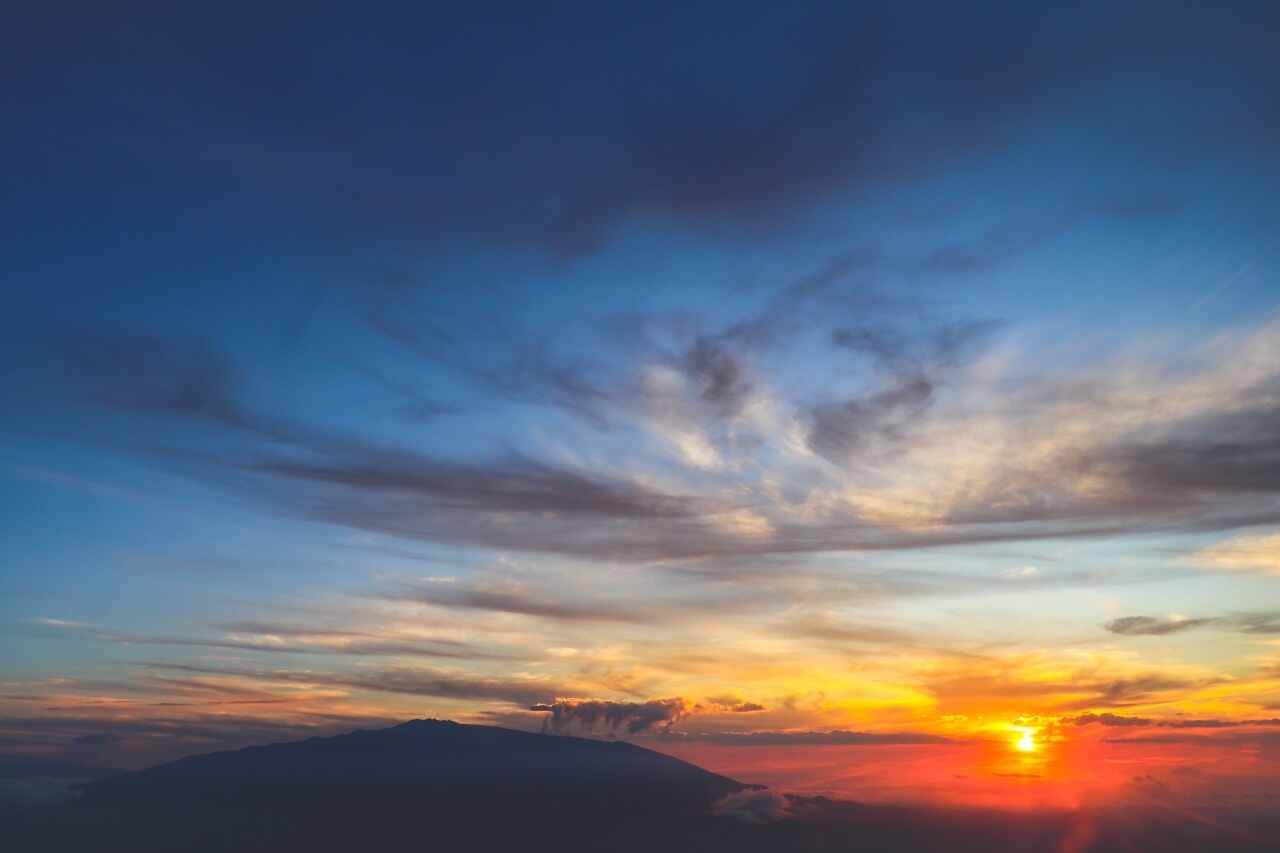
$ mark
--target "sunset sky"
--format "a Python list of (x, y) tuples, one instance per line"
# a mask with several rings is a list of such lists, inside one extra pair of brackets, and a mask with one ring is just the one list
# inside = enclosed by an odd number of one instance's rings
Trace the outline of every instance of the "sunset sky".
[(200, 752), (427, 718), (629, 738), (742, 780), (852, 797), (1065, 805), (1120, 795), (1162, 802), (1276, 805), (1280, 791), (1280, 5), (1270, 3), (371, 3), (336, 14), (307, 3), (87, 3), (21, 2), (0, 29), (0, 288), (0, 749), (133, 768)]

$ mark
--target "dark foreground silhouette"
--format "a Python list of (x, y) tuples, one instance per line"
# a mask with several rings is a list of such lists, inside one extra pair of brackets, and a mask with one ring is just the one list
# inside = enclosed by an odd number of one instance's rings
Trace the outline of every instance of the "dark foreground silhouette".
[(1278, 850), (1280, 846), (1190, 816), (1159, 810), (1094, 813), (1019, 814), (966, 810), (873, 807), (831, 800), (788, 797), (741, 783), (634, 745), (428, 720), (377, 730), (207, 755), (84, 783), (81, 797), (54, 805), (0, 812), (0, 851), (308, 851), (557, 851), (660, 851), (700, 853), (768, 851), (898, 851), (1091, 853)]

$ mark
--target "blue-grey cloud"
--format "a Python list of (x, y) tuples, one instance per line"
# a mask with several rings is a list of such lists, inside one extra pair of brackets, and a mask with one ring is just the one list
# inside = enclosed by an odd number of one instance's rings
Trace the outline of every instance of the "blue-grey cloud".
[[(122, 173), (117, 185), (103, 168), (94, 183), (114, 189), (149, 158), (193, 183), (296, 214), (297, 227), (317, 228), (318, 211), (346, 228), (328, 231), (349, 241), (383, 231), (433, 234), (438, 241), (516, 241), (568, 256), (598, 249), (620, 222), (645, 213), (691, 222), (776, 227), (798, 206), (934, 174), (968, 157), (991, 153), (1065, 114), (1092, 117), (1116, 144), (1219, 156), (1276, 141), (1276, 59), (1264, 37), (1276, 15), (1265, 3), (1237, 3), (1216, 16), (1195, 14), (1193, 4), (1133, 2), (1070, 10), (1003, 2), (963, 8), (944, 2), (817, 4), (788, 7), (713, 3), (625, 8), (561, 2), (533, 10), (515, 4), (377, 4), (377, 9), (304, 16), (290, 7), (248, 7), (236, 16), (202, 3), (161, 14), (135, 3), (117, 4), (109, 16), (84, 4), (60, 14), (36, 4), (10, 22), (4, 49), (10, 79), (25, 81), (9, 103), (24, 126), (63, 131), (26, 134), (8, 147), (44, 167), (94, 151)], [(1109, 93), (1143, 74), (1198, 92), (1175, 111), (1132, 110)], [(1190, 69), (1228, 68), (1223, 81)], [(1214, 101), (1215, 84), (1235, 97)], [(260, 224), (286, 230), (266, 214)]]
[(1151, 635), (1158, 636), (1182, 632), (1213, 623), (1213, 619), (1182, 619), (1176, 620), (1145, 616), (1120, 617), (1107, 623), (1103, 627), (1112, 633), (1124, 635)]

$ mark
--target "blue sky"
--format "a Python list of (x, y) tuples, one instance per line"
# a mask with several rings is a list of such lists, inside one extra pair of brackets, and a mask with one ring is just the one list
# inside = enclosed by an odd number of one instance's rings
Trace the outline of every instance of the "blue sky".
[(548, 702), (679, 700), (689, 732), (860, 730), (976, 737), (1016, 719), (1110, 712), (1251, 722), (1273, 718), (1280, 703), (1280, 526), (1280, 76), (1271, 3), (1046, 5), (924, 2), (664, 5), (381, 4), (338, 12), (291, 4), (24, 4), (3, 38), (3, 342), (0, 346), (0, 747), (134, 763), (296, 733), (430, 714), (538, 728)]

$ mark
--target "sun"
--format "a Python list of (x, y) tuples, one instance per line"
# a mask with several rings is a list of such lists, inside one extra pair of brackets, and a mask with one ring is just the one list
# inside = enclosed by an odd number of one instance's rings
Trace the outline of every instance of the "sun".
[(1036, 750), (1036, 744), (1033, 738), (1034, 729), (1025, 728), (1019, 730), (1023, 733), (1015, 745), (1018, 750), (1028, 752)]

